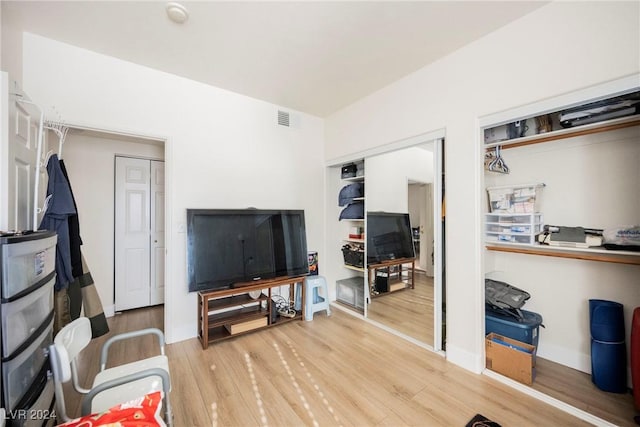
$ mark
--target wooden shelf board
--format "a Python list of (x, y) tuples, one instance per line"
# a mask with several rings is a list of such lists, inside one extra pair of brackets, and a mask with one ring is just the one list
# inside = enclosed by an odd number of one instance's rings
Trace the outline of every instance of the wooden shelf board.
[(385, 267), (394, 265), (403, 264), (409, 264), (415, 262), (416, 258), (398, 258), (400, 259), (387, 260), (379, 263), (367, 265), (369, 269)]
[(494, 149), (497, 145), (504, 149), (512, 148), (541, 143), (562, 139), (615, 130), (640, 125), (640, 114), (631, 116), (578, 126), (520, 138), (485, 144), (485, 150)]
[(248, 294), (236, 295), (228, 297), (224, 297), (217, 299), (212, 299), (208, 301), (208, 311), (213, 311), (240, 305), (247, 304), (264, 301), (268, 299), (268, 296), (263, 293), (256, 299), (251, 298)]
[(231, 288), (219, 290), (205, 291), (200, 291), (198, 292), (203, 299), (215, 298), (250, 292), (256, 290), (260, 290), (284, 285), (304, 282), (306, 276), (299, 276), (295, 277), (282, 277), (278, 278), (257, 280), (253, 282), (239, 283), (236, 284)]
[(640, 265), (640, 252), (624, 251), (615, 251), (598, 248), (574, 248), (545, 246), (541, 245), (509, 244), (487, 244), (485, 249), (493, 251), (517, 253), (535, 255), (596, 261), (635, 265)]
[(355, 243), (365, 243), (365, 240), (363, 239), (351, 238), (347, 238), (343, 240), (346, 242)]
[(262, 309), (260, 305), (257, 306), (245, 307), (220, 313), (209, 314), (209, 320), (208, 322), (209, 328), (229, 323), (237, 323), (266, 316), (269, 312), (265, 309)]
[(366, 270), (362, 267), (358, 267), (345, 264), (343, 266), (348, 269), (360, 272), (364, 272)]
[(364, 181), (365, 177), (364, 175), (359, 175), (361, 176), (350, 177), (344, 178), (340, 178), (344, 181), (355, 182), (359, 182)]
[[(209, 343), (211, 343), (225, 339), (232, 338), (241, 335), (250, 333), (260, 329), (266, 328), (272, 325), (278, 325), (286, 323), (293, 321), (298, 321), (302, 320), (302, 314), (300, 313), (293, 318), (287, 318), (281, 316), (277, 318), (276, 322), (270, 323), (266, 326), (237, 333), (232, 335), (223, 324), (219, 325), (209, 325), (209, 330), (208, 334), (209, 338)], [(202, 341), (202, 335), (198, 338)]]

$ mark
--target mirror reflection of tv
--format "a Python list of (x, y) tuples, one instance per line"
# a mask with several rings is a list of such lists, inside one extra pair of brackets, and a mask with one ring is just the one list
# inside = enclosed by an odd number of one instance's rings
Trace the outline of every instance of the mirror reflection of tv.
[(375, 264), (390, 260), (406, 258), (415, 258), (415, 252), (412, 235), (412, 231), (408, 213), (371, 212), (367, 212), (366, 238), (367, 246), (367, 264)]
[(304, 210), (267, 210), (249, 209), (239, 210), (217, 209), (187, 209), (187, 256), (188, 288), (189, 292), (225, 289), (249, 284), (258, 280), (298, 276), (308, 274), (308, 260)]

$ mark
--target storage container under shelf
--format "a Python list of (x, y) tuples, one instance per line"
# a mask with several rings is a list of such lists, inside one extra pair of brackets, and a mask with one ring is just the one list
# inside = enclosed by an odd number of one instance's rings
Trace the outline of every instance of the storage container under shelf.
[(523, 319), (518, 319), (508, 314), (486, 308), (485, 315), (485, 334), (494, 333), (502, 335), (537, 347), (539, 342), (539, 327), (543, 324), (543, 319), (541, 315), (537, 313), (520, 309)]
[(364, 310), (364, 279), (361, 277), (353, 277), (345, 279), (337, 280), (336, 287), (337, 301), (343, 303), (360, 310)]
[(519, 214), (505, 213), (489, 213), (485, 215), (485, 241), (490, 242), (512, 243), (527, 244), (536, 244), (536, 236), (542, 232), (544, 226), (542, 213)]

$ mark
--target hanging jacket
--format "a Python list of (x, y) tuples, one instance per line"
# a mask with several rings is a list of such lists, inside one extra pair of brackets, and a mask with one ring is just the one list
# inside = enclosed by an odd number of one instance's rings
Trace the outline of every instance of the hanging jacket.
[(58, 156), (54, 153), (49, 160), (47, 166), (47, 170), (49, 177), (47, 188), (47, 197), (51, 196), (39, 227), (40, 230), (48, 230), (55, 231), (58, 236), (56, 251), (56, 261), (55, 265), (56, 275), (55, 290), (67, 288), (70, 282), (74, 280), (73, 275), (70, 248), (70, 244), (68, 220), (68, 216), (76, 214), (73, 198), (68, 182), (64, 175), (59, 162)]

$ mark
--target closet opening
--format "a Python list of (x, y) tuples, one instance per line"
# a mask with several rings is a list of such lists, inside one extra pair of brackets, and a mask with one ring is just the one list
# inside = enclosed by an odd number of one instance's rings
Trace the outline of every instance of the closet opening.
[[(124, 135), (117, 132), (71, 127), (66, 138), (65, 147), (65, 157), (69, 172), (76, 184), (74, 185), (83, 236), (83, 250), (87, 259), (93, 260), (92, 274), (107, 317), (113, 316), (118, 311), (155, 305), (164, 304), (165, 251), (164, 240), (166, 199), (164, 195), (165, 177), (164, 170), (165, 140), (135, 135)], [(119, 286), (124, 272), (118, 264), (128, 269), (123, 277), (129, 282), (129, 288)], [(128, 178), (128, 189), (119, 184), (119, 178)], [(118, 162), (125, 165), (119, 171)], [(129, 209), (124, 215), (122, 208)], [(119, 187), (121, 199), (118, 204)]]
[[(335, 284), (336, 306), (369, 322), (425, 348), (438, 352), (445, 350), (444, 309), (444, 192), (444, 129), (399, 141), (374, 149), (332, 161), (328, 164), (327, 179), (327, 230), (330, 265), (326, 274), (329, 281)], [(354, 229), (362, 229), (363, 236), (367, 236), (368, 216), (377, 212), (410, 216), (411, 227), (416, 233), (414, 240), (417, 255), (415, 261), (391, 265), (388, 271), (378, 271), (382, 264), (353, 265), (352, 260), (344, 255), (345, 245), (362, 245), (367, 256), (366, 237), (353, 238)], [(364, 205), (363, 219), (342, 218), (341, 207), (336, 205), (341, 189), (350, 182), (358, 179), (364, 183), (364, 196), (361, 201)], [(346, 179), (342, 177), (342, 166), (361, 163), (362, 175)], [(377, 279), (389, 273), (387, 281), (391, 286), (385, 289), (383, 278), (378, 285)], [(411, 198), (418, 204), (412, 216)], [(415, 190), (425, 197), (409, 197)], [(338, 248), (331, 254), (331, 247)], [(405, 285), (399, 286), (398, 279)]]

